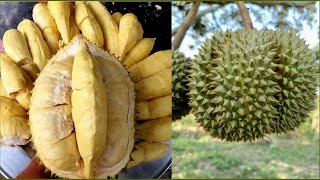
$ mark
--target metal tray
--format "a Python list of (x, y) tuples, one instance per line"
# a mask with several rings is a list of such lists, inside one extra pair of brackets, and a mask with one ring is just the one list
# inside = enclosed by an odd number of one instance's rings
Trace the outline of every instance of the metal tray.
[[(144, 37), (156, 37), (156, 42), (152, 53), (160, 50), (171, 49), (171, 2), (138, 2), (140, 3), (129, 2), (125, 3), (121, 2), (103, 2), (111, 13), (116, 12), (121, 12), (122, 14), (131, 12), (137, 16), (143, 27), (144, 31)], [(34, 152), (29, 145), (20, 147), (20, 146), (11, 147), (0, 145), (0, 172), (4, 178), (15, 178), (22, 171), (26, 168), (34, 155)], [(0, 39), (2, 39), (3, 33), (10, 28), (16, 28), (19, 22), (26, 18), (32, 19), (32, 9), (35, 3), (36, 2), (0, 2)], [(171, 141), (169, 141), (170, 149), (165, 156), (160, 159), (150, 162), (144, 163), (129, 169), (124, 173), (120, 173), (118, 177), (121, 178), (160, 178), (171, 166), (171, 156), (172, 152), (171, 147)], [(160, 5), (161, 10), (158, 9)]]

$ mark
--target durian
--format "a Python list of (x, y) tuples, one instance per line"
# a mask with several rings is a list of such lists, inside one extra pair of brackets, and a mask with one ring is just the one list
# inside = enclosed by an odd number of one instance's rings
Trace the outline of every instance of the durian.
[(190, 59), (185, 57), (184, 55), (177, 50), (175, 50), (174, 52), (173, 50), (172, 61), (173, 61), (172, 68), (172, 97), (173, 105), (172, 103), (173, 116), (173, 120), (176, 120), (188, 114), (191, 108), (188, 104), (188, 86), (187, 88), (188, 80), (188, 75)]
[(306, 44), (293, 32), (265, 30), (267, 31), (239, 31), (231, 32), (231, 31), (215, 33), (211, 38), (207, 39), (199, 50), (199, 54), (191, 64), (189, 84), (190, 105), (192, 110), (201, 126), (213, 136), (230, 141), (250, 141), (261, 138), (270, 133), (284, 133), (292, 130), (304, 122), (309, 113), (314, 107), (319, 70), (313, 54)]
[[(143, 29), (136, 16), (130, 13), (120, 17), (118, 13), (116, 21), (100, 1), (75, 3), (63, 2), (48, 2), (47, 6), (43, 4), (37, 4), (34, 9), (33, 16), (35, 23), (30, 20), (23, 20), (19, 25), (18, 30), (13, 29), (6, 32), (4, 45), (7, 54), (0, 53), (1, 64), (0, 95), (1, 113), (6, 115), (1, 117), (1, 130), (0, 136), (1, 142), (10, 145), (24, 145), (31, 140), (39, 158), (46, 168), (54, 175), (64, 178), (103, 178), (114, 177), (122, 170), (142, 163), (160, 158), (166, 153), (170, 146), (164, 142), (171, 139), (171, 69), (172, 65), (171, 56), (171, 50), (156, 52), (150, 56), (156, 38), (143, 38)], [(122, 59), (118, 58), (120, 50)], [(28, 111), (29, 102), (30, 98), (30, 110)]]

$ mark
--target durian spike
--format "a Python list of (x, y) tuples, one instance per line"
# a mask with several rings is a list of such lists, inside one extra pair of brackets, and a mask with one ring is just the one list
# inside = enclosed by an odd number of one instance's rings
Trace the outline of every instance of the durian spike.
[(54, 20), (50, 13), (50, 12), (46, 5), (42, 4), (43, 3), (39, 3), (35, 5), (33, 9), (33, 15), (32, 13), (33, 21), (35, 22), (42, 32), (42, 34), (44, 38), (47, 43), (50, 50), (51, 54), (56, 54), (56, 53), (59, 48), (59, 41), (61, 37)]
[(136, 94), (138, 102), (141, 101), (153, 99), (159, 97), (173, 93), (172, 92), (172, 69), (170, 68), (162, 71), (152, 76), (137, 82), (135, 86)]
[(55, 22), (60, 33), (63, 41), (63, 45), (64, 45), (68, 44), (71, 40), (70, 25), (69, 21), (70, 15), (70, 2), (51, 1), (48, 1), (48, 2), (47, 6), (49, 10), (51, 15), (55, 21)]
[(10, 29), (5, 32), (3, 36), (3, 46), (5, 51), (7, 55), (11, 57), (13, 61), (19, 65), (23, 64), (27, 64), (30, 62), (32, 62), (32, 58), (28, 48), (27, 42), (25, 38), (21, 32), (16, 29)]
[(171, 94), (165, 96), (150, 100), (151, 101), (142, 102), (138, 102), (136, 106), (136, 114), (137, 120), (142, 120), (155, 119), (157, 118), (170, 116), (172, 112), (172, 98)]
[[(0, 120), (0, 124), (1, 136), (0, 143), (7, 145), (25, 145), (29, 142), (31, 135), (30, 130), (27, 119), (22, 117), (8, 117), (1, 115)], [(2, 105), (1, 101), (0, 104)]]
[(126, 69), (128, 69), (134, 64), (139, 62), (148, 56), (151, 52), (153, 48), (155, 42), (155, 38), (145, 38), (143, 39), (138, 41), (136, 45), (129, 51), (123, 59), (123, 63)]
[(131, 155), (133, 161), (129, 161), (127, 165), (128, 168), (135, 166), (143, 162), (155, 160), (160, 158), (165, 155), (166, 152), (168, 151), (169, 147), (167, 144), (161, 143), (153, 143), (145, 142), (141, 142), (135, 145), (136, 150), (133, 151)]
[(22, 21), (21, 21), (18, 26), (18, 30), (23, 33), (26, 38), (28, 46), (32, 56), (33, 60), (33, 61), (37, 66), (37, 67), (41, 72), (43, 68), (44, 68), (48, 61), (51, 57), (51, 54), (47, 44), (44, 40), (41, 31), (33, 21), (26, 19)]
[(107, 135), (107, 99), (105, 87), (102, 79), (102, 75), (96, 60), (91, 54), (85, 44), (81, 44), (76, 54), (73, 65), (72, 78), (72, 86), (73, 90), (71, 98), (72, 106), (72, 115), (76, 131), (77, 142), (80, 154), (84, 162), (84, 176), (87, 178), (93, 178), (93, 167), (105, 148)]
[(100, 3), (102, 2), (96, 1), (88, 1), (87, 3), (93, 13), (95, 18), (100, 26), (102, 30), (104, 38), (104, 49), (108, 51), (117, 57), (119, 56), (119, 48), (118, 35), (119, 29), (117, 23), (113, 20), (111, 15), (104, 5)]
[(75, 7), (73, 3), (70, 3), (70, 16), (69, 20), (70, 30), (70, 35), (71, 39), (78, 34), (80, 34), (80, 31), (75, 21)]
[(172, 125), (172, 118), (170, 117), (164, 117), (162, 118), (157, 119), (153, 120), (150, 120), (141, 124), (136, 125), (136, 137), (137, 139), (146, 141), (151, 142), (164, 142), (170, 140), (172, 136), (171, 123)]
[(116, 12), (112, 14), (112, 17), (113, 19), (117, 24), (119, 26), (120, 21), (123, 15), (119, 12)]
[(119, 56), (121, 61), (125, 56), (134, 46), (137, 42), (143, 38), (143, 31), (142, 27), (140, 23), (135, 15), (131, 13), (126, 13), (121, 19), (119, 25), (119, 32), (118, 36), (119, 40)]
[(141, 80), (152, 76), (160, 72), (161, 71), (168, 69), (172, 67), (172, 52), (171, 50), (167, 50), (165, 51), (159, 51), (149, 56), (136, 64), (132, 65), (128, 70), (128, 71), (134, 82), (137, 82)]
[(100, 27), (93, 14), (91, 10), (85, 2), (80, 2), (76, 1), (75, 4), (75, 18), (77, 25), (81, 31), (82, 35), (86, 38), (91, 42), (99, 47), (103, 47), (104, 41), (102, 32)]

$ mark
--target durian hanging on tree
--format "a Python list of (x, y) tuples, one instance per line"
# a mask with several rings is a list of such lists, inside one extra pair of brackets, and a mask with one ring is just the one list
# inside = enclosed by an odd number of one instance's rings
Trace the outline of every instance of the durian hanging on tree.
[(176, 49), (173, 53), (172, 58), (173, 62), (172, 67), (173, 67), (172, 72), (172, 98), (173, 104), (172, 108), (173, 112), (173, 120), (176, 120), (188, 114), (190, 110), (190, 106), (188, 104), (188, 89), (187, 85), (188, 83), (188, 79), (187, 79), (189, 67), (190, 59), (187, 58), (181, 53), (177, 50)]
[(191, 64), (189, 87), (190, 104), (198, 122), (214, 137), (218, 137), (230, 141), (251, 141), (263, 137), (267, 134), (274, 133), (285, 133), (292, 130), (300, 125), (314, 107), (314, 100), (316, 97), (316, 91), (318, 79), (318, 65), (312, 52), (305, 43), (294, 32), (278, 31), (230, 31), (215, 33), (211, 38), (207, 39), (199, 50), (199, 54)]

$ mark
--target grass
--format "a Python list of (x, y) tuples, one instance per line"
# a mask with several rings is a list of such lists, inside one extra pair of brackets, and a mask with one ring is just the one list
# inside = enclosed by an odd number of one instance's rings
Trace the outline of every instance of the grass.
[(319, 179), (319, 163), (320, 159), (319, 146), (319, 139), (314, 139), (311, 135), (303, 133), (300, 131), (294, 132), (284, 135), (270, 135), (269, 139), (261, 140), (251, 143), (232, 143), (218, 140), (211, 137), (201, 129), (195, 121), (193, 115), (189, 115), (181, 120), (173, 123), (173, 178), (265, 178), (274, 178), (315, 178)]

